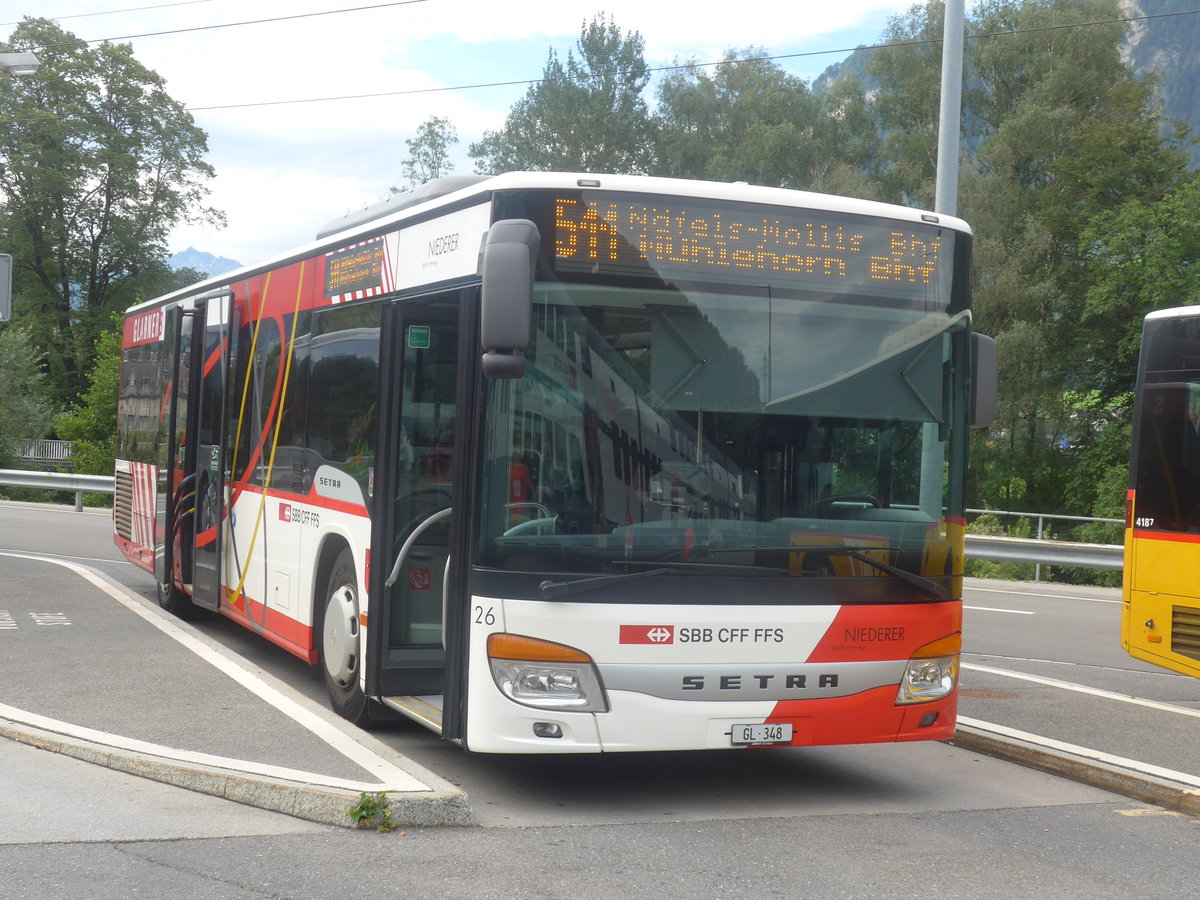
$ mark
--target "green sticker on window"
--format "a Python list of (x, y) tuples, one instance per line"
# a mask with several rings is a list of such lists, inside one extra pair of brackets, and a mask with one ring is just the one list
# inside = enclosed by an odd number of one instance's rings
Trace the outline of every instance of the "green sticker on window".
[(431, 345), (431, 330), (430, 326), (418, 325), (410, 325), (407, 329), (407, 346), (411, 349), (429, 349)]

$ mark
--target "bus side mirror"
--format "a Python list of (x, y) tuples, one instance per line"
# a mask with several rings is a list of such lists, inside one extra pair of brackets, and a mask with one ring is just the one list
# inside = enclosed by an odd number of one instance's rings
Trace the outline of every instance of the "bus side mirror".
[(482, 363), (484, 376), (488, 378), (519, 378), (524, 375), (525, 361), (522, 353), (528, 346), (530, 339), (533, 278), (540, 238), (536, 225), (528, 220), (514, 219), (495, 222), (489, 230), (484, 243), (481, 268), (482, 282), (480, 338), (483, 351)]
[(972, 427), (982, 427), (992, 424), (995, 420), (997, 412), (998, 366), (995, 339), (978, 333), (972, 333), (971, 374), (972, 394), (971, 398), (970, 421)]

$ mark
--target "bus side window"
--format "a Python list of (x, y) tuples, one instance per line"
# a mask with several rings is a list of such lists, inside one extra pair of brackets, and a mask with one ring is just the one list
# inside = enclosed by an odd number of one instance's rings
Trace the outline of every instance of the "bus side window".
[(379, 378), (379, 338), (381, 307), (378, 302), (343, 305), (322, 310), (314, 315), (309, 350), (307, 446), (309, 450), (308, 477), (319, 465), (333, 465), (345, 471), (358, 481), (365, 497), (368, 493), (369, 471), (374, 461), (377, 386)]

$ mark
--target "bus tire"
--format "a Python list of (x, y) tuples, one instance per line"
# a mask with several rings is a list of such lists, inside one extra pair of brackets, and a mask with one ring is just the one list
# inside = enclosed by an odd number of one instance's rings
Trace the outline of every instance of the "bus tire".
[(320, 599), (320, 651), (321, 667), (331, 707), (334, 711), (354, 724), (362, 724), (367, 718), (367, 700), (360, 687), (361, 660), (362, 656), (358, 582), (350, 548), (343, 547), (329, 572), (324, 591)]
[(174, 585), (171, 580), (166, 583), (157, 583), (156, 588), (157, 601), (160, 607), (180, 619), (189, 620), (196, 618), (199, 608), (193, 604), (190, 597)]

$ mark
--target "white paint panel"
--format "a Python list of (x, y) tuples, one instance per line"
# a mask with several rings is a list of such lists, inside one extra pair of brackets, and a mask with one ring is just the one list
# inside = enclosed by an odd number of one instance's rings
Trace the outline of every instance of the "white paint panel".
[(485, 203), (456, 213), (406, 228), (399, 232), (398, 247), (395, 259), (395, 285), (398, 290), (477, 274), (482, 243), (490, 224), (491, 204)]
[(792, 663), (807, 660), (840, 611), (838, 606), (691, 606), (576, 603), (508, 600), (503, 603), (507, 630), (568, 645), (587, 652), (599, 663), (714, 663), (733, 662)]

